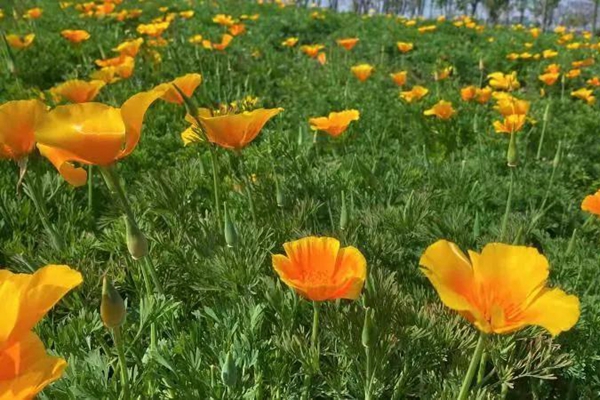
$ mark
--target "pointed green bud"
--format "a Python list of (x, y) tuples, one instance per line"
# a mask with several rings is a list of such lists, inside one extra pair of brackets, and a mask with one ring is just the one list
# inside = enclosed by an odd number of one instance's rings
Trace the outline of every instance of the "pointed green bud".
[(549, 113), (551, 105), (550, 101), (546, 106), (545, 109), (543, 116), (543, 122), (546, 123), (548, 121), (549, 117)]
[(347, 207), (346, 205), (345, 194), (343, 190), (341, 193), (341, 204), (340, 221), (339, 225), (341, 230), (345, 230), (347, 228), (349, 217)]
[(361, 338), (362, 345), (367, 348), (373, 347), (374, 336), (373, 319), (373, 310), (370, 308), (365, 308), (365, 315)]
[(126, 315), (126, 310), (124, 302), (122, 298), (109, 279), (105, 275), (103, 279), (101, 304), (100, 308), (101, 318), (104, 324), (108, 328), (113, 329), (120, 326), (124, 322)]
[(197, 118), (198, 111), (198, 107), (193, 99), (187, 96), (178, 86), (173, 83), (172, 85), (181, 96), (183, 98), (186, 111), (191, 117)]
[(233, 358), (232, 351), (228, 351), (225, 362), (222, 368), (221, 377), (223, 382), (227, 387), (231, 388), (237, 386), (238, 376), (238, 372), (237, 367)]
[(276, 175), (275, 180), (276, 198), (276, 202), (278, 207), (283, 208), (284, 206), (284, 197), (283, 192), (280, 185), (279, 180)]
[(126, 232), (127, 247), (129, 252), (133, 259), (138, 260), (144, 257), (148, 254), (148, 242), (145, 236), (139, 228), (136, 222), (125, 216)]
[(511, 133), (510, 140), (507, 152), (507, 165), (510, 167), (516, 167), (518, 164), (518, 152), (516, 138), (516, 133), (512, 132), (514, 133)]
[(234, 225), (229, 215), (229, 214), (226, 202), (223, 206), (224, 208), (224, 234), (226, 242), (228, 247), (234, 247), (237, 242), (237, 233)]

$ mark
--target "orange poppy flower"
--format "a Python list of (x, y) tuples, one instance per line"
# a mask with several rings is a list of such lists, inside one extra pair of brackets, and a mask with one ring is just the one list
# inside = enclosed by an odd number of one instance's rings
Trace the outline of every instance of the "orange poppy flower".
[(528, 113), (530, 106), (530, 102), (512, 97), (510, 97), (499, 100), (497, 104), (494, 108), (502, 115), (506, 117), (507, 116), (515, 114), (520, 115), (525, 115)]
[(59, 99), (63, 98), (73, 103), (83, 103), (92, 101), (106, 84), (104, 81), (100, 80), (85, 81), (81, 80), (69, 80), (51, 89), (51, 93)]
[(596, 76), (593, 77), (586, 81), (587, 84), (591, 86), (598, 87), (600, 86), (600, 78)]
[(235, 37), (241, 35), (246, 32), (246, 29), (245, 24), (241, 23), (237, 23), (239, 24), (234, 24), (230, 26), (228, 30), (231, 35)]
[(221, 39), (221, 43), (212, 43), (208, 40), (204, 40), (203, 39), (202, 44), (205, 49), (212, 50), (217, 50), (222, 51), (226, 49), (229, 45), (233, 39), (233, 36), (228, 34), (224, 34)]
[(395, 84), (399, 86), (403, 86), (406, 82), (407, 76), (407, 71), (400, 71), (389, 75), (395, 83)]
[(140, 48), (144, 41), (143, 37), (137, 39), (125, 41), (118, 45), (113, 51), (117, 52), (122, 56), (136, 57), (137, 53), (138, 53)]
[(218, 14), (211, 20), (215, 23), (224, 26), (228, 26), (226, 27), (232, 26), (235, 22), (232, 16), (223, 14)]
[(374, 69), (374, 67), (368, 64), (360, 64), (355, 66), (351, 67), (351, 70), (355, 77), (361, 82), (363, 82), (367, 80), (371, 75)]
[(448, 120), (454, 116), (456, 112), (452, 105), (452, 103), (444, 100), (441, 100), (431, 108), (423, 112), (425, 116), (434, 116), (440, 119), (444, 120)]
[(348, 51), (352, 50), (358, 42), (360, 40), (357, 38), (347, 38), (343, 39), (339, 39), (335, 42), (341, 47)]
[(579, 77), (581, 74), (581, 70), (579, 69), (570, 69), (565, 75), (566, 78), (573, 79)]
[(560, 76), (560, 74), (558, 73), (546, 73), (539, 76), (538, 79), (548, 86), (551, 86), (555, 84)]
[(575, 91), (571, 92), (571, 96), (585, 101), (588, 104), (594, 104), (596, 99), (594, 95), (593, 94), (593, 90), (584, 88), (582, 88)]
[(325, 65), (327, 61), (327, 57), (325, 52), (320, 52), (317, 57), (317, 61), (322, 65)]
[(501, 72), (496, 72), (488, 75), (489, 84), (493, 89), (497, 90), (501, 90), (510, 91), (518, 89), (521, 86), (517, 78), (517, 73), (513, 72), (509, 74), (505, 74)]
[[(262, 108), (251, 111), (233, 112), (218, 113), (205, 108), (199, 108), (197, 117), (203, 130), (209, 141), (227, 149), (232, 149), (239, 150), (245, 147), (256, 138), (268, 120), (284, 110), (282, 108), (266, 109)], [(187, 129), (184, 133), (189, 135), (186, 137), (181, 136), (185, 143), (200, 141), (200, 137), (191, 130)], [(191, 123), (193, 128), (198, 128), (196, 119), (187, 114), (186, 120)]]
[(35, 130), (40, 121), (46, 113), (46, 107), (40, 100), (21, 100), (17, 101), (11, 101), (4, 104), (0, 105), (0, 158), (7, 158), (17, 161), (25, 157), (33, 151), (35, 142), (34, 135)]
[(52, 110), (42, 120), (36, 129), (35, 136), (40, 153), (49, 159), (66, 181), (75, 186), (80, 186), (86, 183), (87, 174), (83, 168), (76, 167), (72, 162), (94, 165), (107, 166), (129, 155), (135, 148), (139, 141), (145, 112), (152, 103), (164, 94), (164, 89), (138, 93), (127, 100), (120, 109), (99, 103), (87, 103), (59, 106)]
[(478, 88), (476, 92), (476, 101), (481, 104), (483, 104), (487, 103), (490, 99), (492, 95), (492, 88), (488, 86), (483, 88)]
[(407, 42), (397, 42), (396, 44), (399, 51), (403, 53), (407, 53), (411, 51), (414, 47), (413, 43)]
[(400, 93), (400, 97), (409, 103), (420, 100), (421, 99), (426, 95), (427, 95), (429, 91), (427, 88), (418, 85), (413, 87), (410, 91), (403, 91)]
[(24, 18), (29, 19), (38, 19), (42, 16), (43, 12), (42, 8), (36, 7), (27, 10), (24, 15)]
[(506, 133), (511, 134), (520, 131), (523, 127), (526, 121), (526, 115), (512, 114), (505, 117), (503, 121), (493, 121), (493, 127), (497, 133)]
[(304, 45), (300, 47), (300, 50), (311, 58), (316, 58), (321, 50), (325, 48), (325, 46), (320, 44), (317, 44), (313, 45)]
[(359, 120), (360, 114), (358, 110), (351, 109), (339, 112), (333, 112), (329, 113), (328, 117), (317, 117), (308, 119), (312, 130), (317, 130), (326, 132), (334, 137), (338, 137), (344, 132), (345, 132), (351, 122)]
[(89, 39), (90, 35), (87, 31), (83, 30), (72, 30), (69, 29), (61, 31), (61, 36), (72, 43), (80, 43)]
[(600, 189), (595, 194), (586, 196), (583, 201), (581, 205), (581, 209), (595, 215), (600, 215)]
[(450, 67), (443, 68), (443, 69), (434, 73), (434, 79), (437, 81), (439, 81), (447, 79), (451, 74), (453, 70), (453, 67), (450, 66)]
[(281, 43), (282, 46), (287, 47), (294, 47), (297, 43), (299, 39), (300, 38), (295, 37), (292, 37), (288, 38)]
[(341, 248), (340, 243), (337, 239), (326, 237), (308, 237), (283, 244), (286, 255), (277, 254), (272, 256), (273, 267), (283, 282), (302, 296), (313, 301), (323, 301), (339, 299), (357, 300), (360, 295), (367, 275), (367, 264), (366, 260), (360, 251), (352, 246)]
[(551, 289), (546, 287), (549, 271), (548, 260), (534, 248), (494, 243), (486, 245), (481, 254), (469, 251), (469, 258), (453, 243), (444, 240), (440, 240), (427, 248), (420, 260), (422, 270), (434, 287), (443, 303), (448, 307), (458, 312), (477, 328), (486, 333), (506, 334), (523, 328), (529, 325), (541, 326), (554, 335), (572, 328), (579, 318), (580, 310), (578, 298), (559, 289)]
[(21, 36), (14, 34), (8, 34), (5, 36), (6, 40), (10, 47), (17, 49), (23, 49), (27, 48), (32, 45), (35, 38), (35, 34), (31, 33), (23, 36)]
[(547, 49), (542, 52), (542, 55), (544, 59), (548, 59), (556, 57), (558, 54), (558, 52), (553, 50)]
[(178, 92), (173, 85), (176, 85), (187, 97), (191, 97), (196, 89), (202, 83), (202, 75), (195, 73), (187, 74), (172, 81), (158, 86), (157, 89), (160, 88), (165, 90), (165, 92), (161, 98), (170, 103), (183, 104), (184, 100), (182, 96)]
[(472, 86), (468, 86), (461, 89), (461, 99), (468, 102), (469, 101), (474, 100), (477, 94), (477, 89), (475, 86), (471, 85)]

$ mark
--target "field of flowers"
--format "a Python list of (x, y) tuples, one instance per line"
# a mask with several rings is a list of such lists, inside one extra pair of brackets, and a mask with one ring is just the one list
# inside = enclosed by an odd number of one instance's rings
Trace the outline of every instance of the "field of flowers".
[(243, 1), (143, 0), (66, 1), (0, 1), (0, 266), (0, 368), (0, 399), (446, 399), (600, 399), (600, 255), (600, 172), (599, 109), (594, 96), (600, 84), (599, 41), (590, 34), (560, 26), (550, 33), (526, 26), (490, 26), (466, 17), (425, 20), (383, 15), (364, 16), (285, 4)]

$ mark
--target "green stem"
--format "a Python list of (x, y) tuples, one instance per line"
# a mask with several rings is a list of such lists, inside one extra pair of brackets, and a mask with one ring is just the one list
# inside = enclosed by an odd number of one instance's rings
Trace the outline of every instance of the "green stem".
[(118, 326), (113, 329), (113, 333), (115, 344), (117, 349), (120, 368), (122, 390), (123, 400), (130, 400), (130, 391), (128, 374), (123, 342), (121, 334), (120, 327)]
[(542, 130), (540, 138), (538, 145), (536, 157), (536, 160), (539, 160), (541, 157), (541, 152), (547, 126), (549, 116), (549, 112), (550, 104), (552, 103), (548, 103), (545, 110), (543, 121)]
[(366, 363), (366, 375), (365, 396), (365, 400), (371, 400), (372, 396), (371, 397), (372, 375), (373, 375), (372, 368), (372, 355), (370, 347), (365, 347)]
[(216, 151), (212, 145), (209, 145), (211, 162), (213, 175), (214, 204), (216, 213), (216, 217), (220, 227), (221, 224), (220, 197), (218, 182), (218, 169), (217, 164)]
[(485, 376), (485, 369), (487, 362), (488, 356), (488, 352), (484, 350), (481, 357), (481, 360), (479, 364), (478, 372), (477, 377), (477, 381), (476, 379), (477, 384), (481, 384)]
[(505, 239), (506, 231), (507, 227), (508, 217), (511, 211), (513, 193), (514, 181), (514, 177), (515, 173), (513, 168), (510, 168), (510, 177), (509, 190), (506, 205), (504, 216), (502, 221), (500, 239), (502, 243)]
[(313, 322), (311, 334), (311, 349), (316, 350), (317, 350), (318, 342), (319, 319), (320, 310), (320, 306), (319, 302), (315, 301), (313, 301)]
[(161, 283), (156, 273), (156, 269), (151, 258), (152, 257), (146, 256), (148, 257), (143, 257), (145, 258), (145, 262), (146, 268), (149, 274), (154, 285), (156, 291), (160, 294), (164, 294), (163, 288)]
[(34, 178), (28, 184), (24, 185), (24, 190), (27, 195), (33, 202), (39, 217), (46, 231), (50, 237), (53, 246), (58, 252), (64, 250), (64, 243), (56, 230), (49, 220), (48, 213), (43, 197), (40, 192), (39, 180)]
[(254, 202), (252, 197), (251, 186), (251, 181), (248, 177), (245, 161), (241, 152), (237, 152), (239, 159), (239, 163), (241, 167), (240, 170), (241, 170), (242, 180), (245, 186), (246, 195), (248, 200), (250, 210), (252, 219), (254, 226), (257, 226), (257, 221), (255, 207)]
[(93, 192), (94, 194), (93, 185), (93, 166), (89, 164), (88, 171), (88, 183), (87, 181), (88, 189), (88, 208), (91, 213), (93, 210)]
[(469, 390), (471, 386), (475, 373), (479, 365), (484, 347), (486, 334), (481, 331), (478, 341), (472, 358), (468, 369), (462, 384), (457, 400), (465, 400), (468, 398)]
[(117, 197), (117, 199), (123, 211), (126, 215), (130, 222), (136, 223), (135, 217), (129, 203), (127, 199), (123, 188), (121, 184), (118, 176), (113, 166), (109, 166), (105, 167), (100, 167), (100, 170), (110, 191), (114, 193)]

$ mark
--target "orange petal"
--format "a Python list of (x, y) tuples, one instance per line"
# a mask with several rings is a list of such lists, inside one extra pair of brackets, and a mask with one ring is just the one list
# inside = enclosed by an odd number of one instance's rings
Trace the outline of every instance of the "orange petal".
[(71, 161), (74, 161), (78, 158), (70, 153), (55, 147), (46, 146), (38, 143), (37, 146), (41, 154), (49, 160), (68, 183), (76, 187), (85, 185), (87, 180), (87, 172), (82, 168), (75, 167)]
[(568, 295), (563, 291), (559, 289), (544, 289), (541, 293), (532, 303), (530, 307), (523, 313), (523, 319), (527, 324), (541, 326), (550, 332), (553, 336), (570, 329), (575, 325), (579, 318), (580, 314), (580, 303), (578, 298), (573, 295)]
[(18, 101), (11, 101), (4, 104), (0, 105), (0, 157), (8, 157), (16, 160), (29, 154), (34, 148), (34, 132), (37, 125), (46, 113), (46, 106), (40, 100), (22, 100)]

